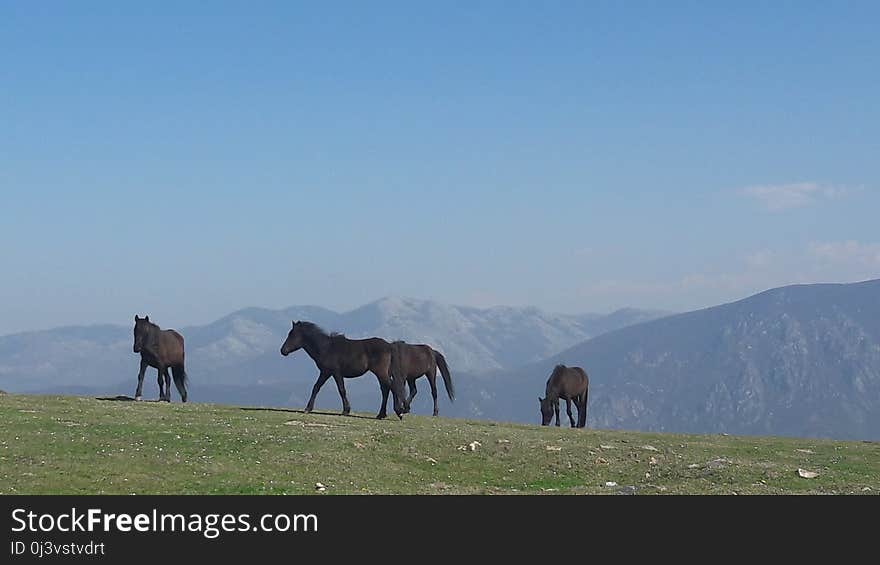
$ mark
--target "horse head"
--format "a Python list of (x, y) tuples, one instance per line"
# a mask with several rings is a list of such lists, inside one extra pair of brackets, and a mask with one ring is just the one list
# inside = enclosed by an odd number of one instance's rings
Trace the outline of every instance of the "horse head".
[(403, 381), (392, 379), (392, 391), (394, 410), (399, 419), (403, 420), (403, 415), (409, 413), (411, 408), (409, 400), (407, 396)]
[(283, 356), (287, 356), (291, 353), (296, 351), (303, 347), (304, 343), (304, 338), (302, 330), (302, 323), (294, 321), (292, 321), (292, 327), (286, 339), (282, 345), (280, 351)]
[(140, 353), (143, 348), (146, 339), (152, 326), (148, 315), (143, 318), (139, 318), (138, 315), (135, 315), (135, 323), (133, 331), (134, 336), (133, 347), (133, 353)]
[(540, 398), (539, 396), (540, 409), (542, 420), (542, 426), (546, 426), (549, 425), (553, 417), (554, 412), (553, 405), (552, 401), (548, 398)]

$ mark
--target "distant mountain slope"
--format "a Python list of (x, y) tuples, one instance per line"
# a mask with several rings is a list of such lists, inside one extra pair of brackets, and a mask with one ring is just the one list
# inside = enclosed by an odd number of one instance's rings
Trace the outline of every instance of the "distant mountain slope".
[[(404, 299), (385, 299), (342, 315), (312, 306), (275, 311), (248, 308), (203, 327), (186, 329), (193, 399), (228, 403), (303, 406), (317, 372), (304, 352), (283, 359), (277, 352), (292, 319), (311, 319), (331, 330), (343, 330), (353, 337), (377, 335), (432, 343), (449, 357), (459, 399), (451, 405), (441, 390), (441, 415), (529, 422), (538, 420), (537, 399), (553, 366), (558, 362), (585, 367), (592, 379), (588, 426), (657, 431), (880, 439), (880, 280), (853, 284), (800, 285), (771, 290), (733, 303), (628, 325), (657, 314), (626, 310), (607, 316), (550, 315), (530, 308), (469, 309)], [(132, 394), (137, 359), (131, 352), (131, 328), (100, 327), (66, 328), (0, 338), (0, 388), (9, 391), (67, 391), (85, 394)], [(373, 376), (346, 382), (355, 410), (376, 411), (380, 399)], [(339, 396), (331, 382), (318, 396), (318, 407), (339, 410)], [(423, 379), (414, 407), (416, 413), (427, 413), (431, 395)]]
[[(633, 310), (622, 311), (609, 315), (556, 315), (544, 313), (534, 308), (506, 308), (476, 309), (410, 299), (386, 298), (343, 314), (312, 306), (293, 307), (283, 310), (248, 308), (233, 313), (205, 326), (179, 328), (186, 338), (188, 369), (195, 387), (217, 387), (226, 394), (234, 394), (229, 387), (284, 383), (297, 396), (305, 381), (314, 379), (314, 366), (305, 353), (282, 359), (278, 352), (293, 319), (311, 320), (331, 331), (342, 331), (353, 337), (377, 336), (429, 343), (445, 353), (455, 372), (478, 372), (537, 361), (609, 328), (636, 322), (661, 313)], [(131, 328), (118, 325), (62, 328), (0, 337), (0, 386), (11, 391), (61, 391), (71, 387), (107, 389), (123, 382), (133, 382), (137, 369), (137, 358), (131, 351)], [(285, 402), (288, 395), (280, 399), (275, 388), (265, 401)]]
[(592, 379), (588, 422), (590, 426), (676, 432), (715, 432), (880, 439), (880, 280), (852, 284), (803, 285), (774, 289), (734, 303), (655, 320), (601, 335), (540, 362), (512, 371), (499, 372), (478, 380), (481, 415), (488, 418), (533, 421), (537, 418), (537, 399), (553, 366), (558, 362), (585, 367)]
[(132, 329), (118, 326), (96, 325), (97, 326), (63, 327), (44, 331), (32, 332), (0, 337), (0, 387), (12, 391), (33, 391), (57, 385), (100, 385), (118, 380), (122, 374), (131, 373), (132, 361)]

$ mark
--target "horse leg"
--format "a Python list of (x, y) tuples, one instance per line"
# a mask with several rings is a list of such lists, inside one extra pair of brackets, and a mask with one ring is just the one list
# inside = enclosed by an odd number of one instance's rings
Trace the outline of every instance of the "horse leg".
[(159, 400), (161, 401), (165, 400), (164, 383), (164, 378), (163, 371), (159, 370), (157, 372), (157, 381), (159, 388)]
[(140, 367), (138, 375), (138, 383), (135, 395), (135, 400), (140, 401), (142, 398), (142, 394), (143, 382), (146, 369), (148, 365), (146, 361), (142, 359), (140, 363)]
[(159, 371), (159, 379), (164, 379), (166, 386), (160, 390), (160, 401), (170, 401), (170, 384), (169, 367), (163, 366)]
[(403, 420), (403, 415), (409, 412), (409, 404), (406, 399), (406, 381), (401, 382), (399, 378), (395, 379), (390, 362), (386, 365), (381, 365), (370, 369), (377, 377), (383, 390), (383, 402), (378, 419), (384, 418), (386, 414), (386, 404), (388, 392), (384, 392), (386, 386), (393, 396), (393, 400), (394, 410), (399, 419)]
[(339, 393), (342, 398), (343, 406), (343, 415), (350, 415), (351, 408), (348, 400), (343, 377), (337, 374), (334, 374), (334, 379), (336, 383), (337, 387)]
[(408, 403), (412, 404), (411, 403), (415, 396), (416, 396), (417, 392), (416, 382), (417, 378), (412, 378), (407, 380), (407, 382), (410, 392), (408, 400)]
[(582, 395), (581, 394), (582, 398), (578, 405), (579, 413), (579, 427), (584, 428), (586, 427), (587, 406), (588, 398), (588, 391), (585, 391)]
[(377, 376), (382, 394), (382, 398), (379, 412), (376, 417), (376, 419), (383, 419), (387, 417), (387, 402), (390, 390), (390, 386)]
[(165, 399), (167, 402), (171, 402), (171, 394), (170, 390), (171, 384), (171, 374), (172, 368), (166, 368), (165, 373)]
[(554, 403), (554, 409), (555, 415), (556, 427), (560, 427), (559, 403), (558, 399), (557, 398)]
[(566, 404), (567, 414), (569, 418), (570, 422), (570, 425), (573, 429), (575, 426), (575, 421), (573, 417), (571, 406), (571, 401), (570, 399), (566, 399)]
[[(158, 369), (158, 380), (163, 382), (163, 379), (168, 379), (168, 366), (163, 366)], [(160, 385), (160, 396), (159, 400), (163, 402), (166, 398), (166, 391), (164, 387)], [(167, 392), (167, 394), (170, 398), (170, 388)]]
[[(170, 390), (171, 382), (171, 371), (176, 370), (172, 367), (171, 369), (166, 369), (165, 376), (165, 383), (166, 401), (171, 403), (171, 394)], [(180, 395), (185, 403), (185, 393)]]
[(305, 409), (305, 412), (311, 412), (314, 408), (314, 403), (317, 395), (320, 389), (330, 376), (330, 372), (322, 370), (316, 382), (313, 387), (312, 393)]
[(433, 416), (438, 416), (438, 401), (437, 397), (436, 374), (436, 369), (427, 372), (425, 375), (428, 378), (431, 389), (433, 401)]

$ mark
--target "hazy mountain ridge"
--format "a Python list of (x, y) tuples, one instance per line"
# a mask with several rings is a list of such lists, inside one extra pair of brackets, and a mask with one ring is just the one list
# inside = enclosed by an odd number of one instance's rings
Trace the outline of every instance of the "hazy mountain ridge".
[[(384, 299), (344, 314), (308, 307), (280, 310), (246, 309), (199, 328), (186, 328), (192, 397), (204, 401), (302, 407), (318, 372), (303, 351), (283, 359), (277, 351), (293, 319), (309, 319), (354, 337), (377, 335), (431, 343), (449, 357), (458, 398), (452, 405), (440, 386), (441, 415), (537, 423), (537, 400), (555, 363), (584, 366), (591, 378), (588, 426), (653, 431), (880, 439), (880, 280), (851, 284), (800, 285), (775, 289), (735, 302), (692, 312), (650, 319), (653, 313), (623, 311), (606, 316), (569, 316), (548, 314), (531, 308), (470, 309), (405, 299)], [(67, 328), (0, 338), (0, 388), (12, 392), (30, 390), (131, 395), (138, 363), (131, 351), (131, 328), (98, 327)], [(374, 376), (347, 380), (346, 385), (355, 411), (376, 411), (380, 399)], [(341, 405), (335, 386), (329, 383), (318, 397), (318, 407), (337, 411)], [(430, 393), (423, 379), (413, 408), (418, 414), (429, 411)], [(77, 363), (76, 350), (95, 357), (88, 364)], [(508, 360), (520, 366), (482, 370)], [(581, 338), (593, 331), (606, 332), (590, 339)], [(152, 373), (146, 390), (155, 392)]]
[(733, 303), (664, 318), (610, 332), (573, 347), (542, 362), (485, 376), (479, 386), (491, 396), (479, 409), (486, 418), (532, 421), (537, 417), (537, 398), (552, 367), (557, 363), (583, 366), (591, 376), (589, 426), (660, 431), (768, 435), (798, 435), (844, 438), (880, 438), (880, 280), (846, 285), (801, 285), (775, 289)]
[[(535, 308), (496, 308), (484, 309), (452, 306), (429, 301), (397, 298), (386, 298), (345, 313), (312, 306), (297, 306), (279, 310), (248, 308), (234, 312), (207, 325), (179, 328), (186, 340), (188, 369), (194, 387), (229, 385), (244, 386), (255, 383), (285, 383), (298, 390), (301, 381), (314, 379), (314, 364), (305, 354), (282, 358), (278, 352), (293, 319), (314, 321), (329, 331), (341, 331), (354, 338), (377, 335), (387, 338), (429, 343), (444, 352), (455, 372), (479, 372), (538, 360), (594, 335), (592, 327), (605, 327), (610, 322), (602, 315), (571, 316), (547, 314)], [(137, 357), (131, 351), (131, 327), (97, 325), (59, 328), (0, 337), (0, 387), (22, 391), (62, 390), (71, 387), (112, 387), (121, 382), (134, 382), (137, 369)], [(657, 314), (635, 310), (622, 316), (614, 314), (613, 325)]]

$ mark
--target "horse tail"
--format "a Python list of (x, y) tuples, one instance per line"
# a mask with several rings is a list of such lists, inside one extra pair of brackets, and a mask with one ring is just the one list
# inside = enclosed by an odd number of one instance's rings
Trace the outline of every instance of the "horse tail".
[[(186, 402), (187, 400), (186, 384), (188, 381), (188, 377), (183, 365), (172, 366), (171, 370), (176, 387), (181, 396), (181, 401)], [(170, 390), (169, 392), (169, 399), (170, 397)]]
[(444, 356), (437, 351), (432, 349), (433, 355), (438, 367), (440, 370), (448, 396), (451, 401), (454, 401), (455, 395), (454, 387), (449, 369)]

